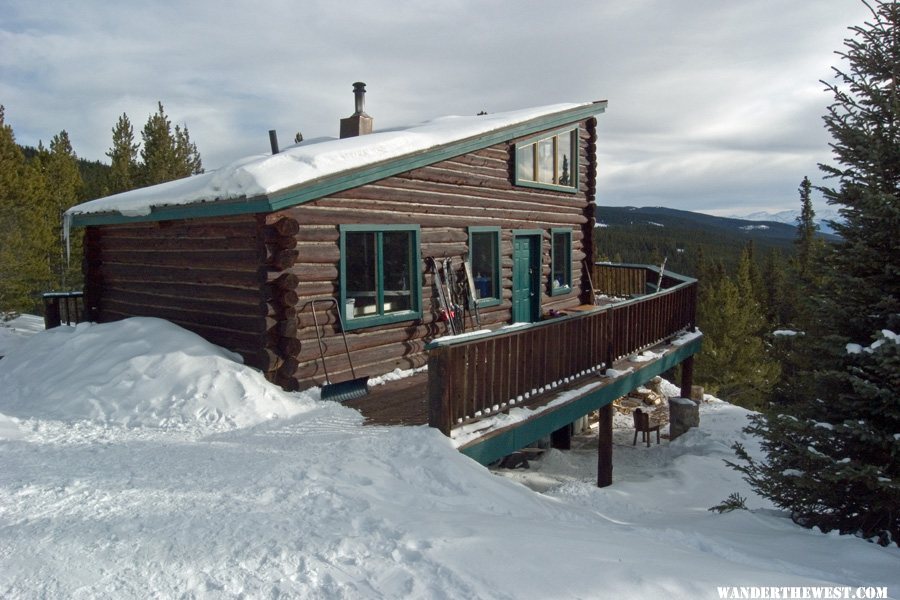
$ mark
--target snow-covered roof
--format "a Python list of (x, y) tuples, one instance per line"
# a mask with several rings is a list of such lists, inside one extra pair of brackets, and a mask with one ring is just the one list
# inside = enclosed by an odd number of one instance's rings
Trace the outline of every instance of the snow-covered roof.
[(344, 139), (322, 138), (303, 142), (273, 155), (256, 155), (237, 160), (218, 170), (94, 200), (70, 208), (65, 215), (67, 225), (84, 225), (139, 220), (158, 220), (188, 216), (236, 214), (276, 210), (442, 160), (448, 157), (479, 149), (502, 141), (577, 121), (604, 112), (606, 101), (577, 104), (557, 104), (489, 115), (443, 117), (408, 128), (389, 130)]

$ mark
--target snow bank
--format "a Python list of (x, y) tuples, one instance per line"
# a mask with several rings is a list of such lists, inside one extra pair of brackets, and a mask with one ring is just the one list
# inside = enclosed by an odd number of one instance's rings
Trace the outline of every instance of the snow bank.
[(0, 320), (0, 357), (2, 357), (36, 333), (44, 330), (44, 325), (43, 318), (38, 316), (25, 314), (8, 320)]
[(0, 362), (0, 412), (8, 417), (71, 421), (85, 420), (136, 427), (172, 427), (183, 426), (246, 427), (274, 417), (295, 415), (313, 406), (312, 398), (290, 395), (268, 384), (260, 373), (241, 364), (239, 356), (207, 342), (199, 336), (163, 320), (148, 318), (134, 318), (106, 324), (81, 323), (76, 327), (60, 327), (37, 334), (22, 343)]
[[(543, 477), (545, 495), (498, 476), (458, 453), (448, 439), (429, 427), (364, 427), (359, 413), (332, 402), (314, 402), (311, 395), (285, 394), (233, 360), (233, 356), (168, 323), (151, 319), (134, 319), (117, 323), (62, 328), (35, 335), (0, 362), (0, 409), (18, 429), (0, 444), (0, 596), (12, 598), (597, 598), (718, 598), (717, 586), (888, 586), (892, 594), (900, 587), (899, 552), (847, 536), (826, 535), (800, 528), (753, 493), (738, 474), (723, 464), (736, 440), (757, 456), (759, 445), (742, 431), (748, 411), (718, 401), (701, 404), (701, 427), (663, 445), (633, 446), (629, 420), (616, 419), (613, 487), (596, 488), (596, 438), (574, 452), (551, 451), (530, 473), (530, 484)], [(249, 428), (190, 429), (154, 426), (172, 421), (204, 422), (215, 410), (223, 421), (258, 424)], [(717, 515), (705, 510), (737, 490), (753, 510)]]

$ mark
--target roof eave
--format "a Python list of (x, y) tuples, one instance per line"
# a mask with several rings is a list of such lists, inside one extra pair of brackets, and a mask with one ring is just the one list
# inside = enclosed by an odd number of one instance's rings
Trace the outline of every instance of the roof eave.
[(301, 183), (268, 195), (225, 200), (212, 199), (188, 204), (153, 207), (147, 215), (124, 215), (116, 212), (72, 214), (72, 226), (85, 226), (208, 217), (274, 212), (392, 176), (513, 139), (530, 135), (593, 117), (606, 111), (607, 101), (603, 100), (553, 113), (431, 148)]

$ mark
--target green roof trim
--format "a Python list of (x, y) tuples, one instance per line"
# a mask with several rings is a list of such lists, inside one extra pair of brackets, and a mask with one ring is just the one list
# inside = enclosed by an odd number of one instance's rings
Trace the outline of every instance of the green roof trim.
[(352, 169), (308, 182), (267, 195), (233, 200), (210, 200), (181, 205), (155, 207), (146, 215), (123, 215), (119, 213), (72, 214), (72, 226), (81, 226), (224, 216), (244, 214), (273, 212), (294, 206), (395, 175), (504, 142), (584, 120), (605, 112), (607, 101), (598, 101), (589, 104), (542, 116), (425, 150), (385, 160), (381, 162)]

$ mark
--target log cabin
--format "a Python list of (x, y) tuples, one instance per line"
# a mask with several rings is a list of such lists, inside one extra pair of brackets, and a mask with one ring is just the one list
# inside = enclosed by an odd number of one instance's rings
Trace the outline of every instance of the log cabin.
[[(534, 401), (628, 355), (693, 328), (695, 282), (641, 267), (599, 267), (594, 264), (597, 117), (606, 110), (606, 101), (553, 105), (501, 113), (436, 119), (414, 127), (377, 132), (364, 109), (364, 84), (354, 84), (355, 113), (340, 121), (340, 137), (305, 141), (274, 153), (242, 159), (216, 171), (88, 202), (67, 211), (65, 228), (84, 227), (84, 315), (97, 323), (141, 315), (167, 319), (235, 352), (286, 390), (300, 390), (331, 381), (429, 365), (427, 391), (417, 391), (425, 421), (447, 433), (530, 399)], [(596, 309), (593, 284), (612, 270), (638, 276), (641, 293), (654, 284), (673, 294), (653, 312)], [(468, 263), (474, 297), (463, 326), (470, 329), (475, 316), (480, 334), (454, 337), (437, 272), (442, 263), (461, 274)], [(473, 449), (468, 454), (483, 462), (494, 459), (611, 401), (593, 391), (587, 400), (534, 428)], [(690, 359), (699, 346), (693, 342), (626, 383), (635, 387), (665, 369)], [(310, 300), (333, 297), (334, 309), (312, 314)]]

